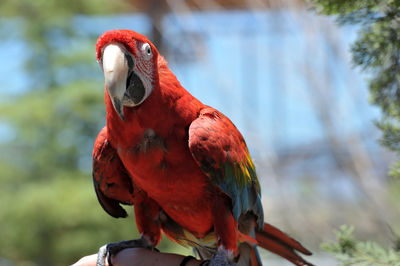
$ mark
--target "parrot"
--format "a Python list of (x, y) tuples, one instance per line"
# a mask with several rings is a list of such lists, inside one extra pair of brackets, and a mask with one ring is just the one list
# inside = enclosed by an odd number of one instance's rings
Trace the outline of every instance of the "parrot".
[(110, 257), (129, 247), (140, 247), (155, 250), (161, 238), (161, 233), (180, 245), (192, 247), (198, 257), (212, 265), (262, 265), (257, 246), (264, 248), (288, 260), (296, 265), (312, 265), (297, 253), (312, 255), (303, 245), (272, 225), (264, 222), (260, 186), (252, 159), (243, 136), (227, 116), (199, 101), (184, 88), (169, 68), (167, 62), (154, 45), (143, 35), (127, 29), (117, 29), (104, 32), (98, 39), (96, 45), (97, 60), (104, 74), (105, 88), (106, 123), (94, 142), (92, 169), (94, 187), (100, 206), (114, 218), (127, 217), (127, 211), (120, 205), (133, 205), (136, 223), (140, 235), (139, 239), (121, 241), (104, 245), (99, 249), (97, 265), (104, 265), (106, 259), (111, 263)]

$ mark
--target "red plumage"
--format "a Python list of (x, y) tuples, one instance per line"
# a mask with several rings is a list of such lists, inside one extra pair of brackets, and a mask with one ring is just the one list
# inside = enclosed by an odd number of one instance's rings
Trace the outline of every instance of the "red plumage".
[[(106, 126), (101, 132), (96, 140), (93, 155), (93, 173), (96, 191), (100, 202), (105, 210), (115, 217), (123, 217), (127, 215), (118, 203), (134, 205), (138, 230), (153, 244), (157, 244), (161, 236), (161, 230), (170, 238), (182, 244), (194, 245), (202, 257), (207, 258), (209, 249), (219, 246), (237, 255), (246, 244), (250, 248), (249, 261), (243, 264), (259, 265), (258, 253), (254, 247), (255, 237), (261, 246), (284, 257), (298, 265), (309, 265), (294, 250), (310, 255), (311, 253), (294, 240), (275, 228), (267, 224), (263, 225), (263, 216), (260, 198), (260, 189), (254, 167), (243, 137), (230, 120), (218, 111), (201, 103), (183, 88), (168, 67), (166, 62), (147, 38), (135, 32), (126, 30), (115, 30), (104, 33), (98, 40), (96, 47), (98, 61), (102, 64), (104, 50), (108, 45), (116, 43), (122, 46), (121, 51), (125, 51), (125, 56), (131, 56), (134, 63), (129, 73), (140, 78), (146, 93), (152, 91), (139, 105), (123, 107), (123, 121), (115, 108), (115, 103), (106, 89), (105, 98), (107, 113)], [(214, 241), (206, 243), (211, 237)]]

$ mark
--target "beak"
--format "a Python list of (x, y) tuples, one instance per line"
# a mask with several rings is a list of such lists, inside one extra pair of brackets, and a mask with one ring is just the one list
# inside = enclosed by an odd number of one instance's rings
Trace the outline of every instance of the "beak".
[(128, 74), (129, 69), (127, 61), (124, 53), (122, 49), (119, 45), (115, 44), (111, 44), (106, 46), (103, 52), (103, 62), (102, 66), (104, 74), (106, 86), (109, 96), (112, 102), (114, 108), (117, 113), (123, 122), (124, 120), (123, 103), (123, 99), (126, 89), (126, 85)]

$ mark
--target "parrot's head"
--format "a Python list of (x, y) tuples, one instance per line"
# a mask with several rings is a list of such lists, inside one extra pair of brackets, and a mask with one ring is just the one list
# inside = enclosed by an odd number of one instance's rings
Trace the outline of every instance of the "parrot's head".
[(106, 88), (113, 105), (120, 118), (124, 121), (124, 113), (123, 106), (133, 107), (142, 104), (151, 93), (158, 83), (157, 63), (158, 57), (158, 52), (154, 45), (144, 36), (133, 31), (127, 30), (112, 30), (104, 33), (98, 38), (96, 46), (97, 59), (104, 73)]

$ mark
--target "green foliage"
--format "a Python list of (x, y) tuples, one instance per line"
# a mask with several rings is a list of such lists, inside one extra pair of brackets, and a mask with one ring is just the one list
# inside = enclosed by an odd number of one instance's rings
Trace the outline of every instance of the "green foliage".
[(393, 247), (385, 249), (385, 248), (375, 242), (368, 241), (364, 242), (355, 239), (353, 235), (354, 227), (350, 226), (342, 225), (339, 229), (334, 231), (338, 242), (325, 243), (321, 245), (322, 249), (334, 254), (337, 259), (344, 265), (366, 266), (369, 265), (400, 265), (400, 252), (398, 244), (400, 240), (397, 236)]
[[(94, 50), (95, 40), (101, 32), (82, 32), (73, 22), (75, 15), (108, 14), (121, 11), (126, 12), (126, 4), (122, 1), (74, 1), (67, 0), (39, 1), (23, 0), (16, 1), (6, 0), (0, 2), (0, 16), (9, 18), (0, 20), (0, 33), (3, 40), (11, 36), (20, 38), (26, 47), (23, 54), (26, 64), (26, 73), (29, 79), (30, 89), (22, 94), (13, 92), (13, 87), (1, 92), (0, 111), (0, 125), (6, 125), (10, 136), (0, 140), (0, 259), (5, 258), (14, 262), (18, 265), (68, 265), (76, 261), (82, 256), (95, 253), (101, 245), (113, 241), (136, 238), (138, 235), (131, 209), (129, 219), (114, 219), (104, 212), (98, 203), (93, 188), (91, 173), (91, 155), (94, 139), (105, 122), (104, 83), (100, 69), (96, 63)], [(170, 249), (170, 243), (164, 241), (161, 245), (162, 250)]]
[[(380, 107), (384, 116), (376, 123), (383, 133), (381, 143), (393, 151), (400, 152), (400, 15), (400, 1), (392, 0), (375, 1), (371, 0), (355, 0), (351, 1), (341, 0), (311, 0), (315, 8), (319, 13), (336, 16), (337, 20), (340, 24), (355, 24), (359, 27), (357, 40), (353, 44), (351, 48), (354, 64), (370, 75), (369, 86), (372, 103)], [(322, 248), (333, 253), (345, 265), (400, 265), (400, 238), (396, 235), (393, 248), (386, 249), (375, 242), (369, 241), (365, 242), (357, 241), (353, 235), (353, 227), (342, 226), (340, 230), (334, 231), (338, 240), (336, 243), (323, 244)], [(394, 179), (393, 186), (389, 188), (389, 193), (393, 202), (398, 206), (398, 185)], [(393, 166), (389, 174), (394, 177), (400, 177), (400, 162), (396, 162)]]
[[(400, 2), (393, 0), (374, 1), (370, 0), (355, 0), (351, 1), (341, 0), (311, 0), (318, 12), (328, 15), (335, 15), (340, 24), (359, 24), (358, 38), (351, 48), (353, 56), (353, 61), (355, 65), (360, 67), (370, 75), (369, 86), (372, 103), (379, 106), (382, 110), (383, 116), (376, 124), (383, 131), (382, 144), (397, 152), (400, 152), (400, 43)], [(398, 165), (395, 165), (391, 175), (399, 176)]]

